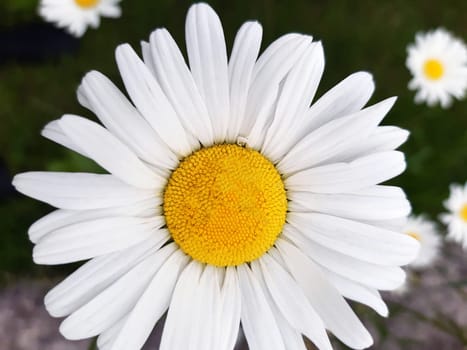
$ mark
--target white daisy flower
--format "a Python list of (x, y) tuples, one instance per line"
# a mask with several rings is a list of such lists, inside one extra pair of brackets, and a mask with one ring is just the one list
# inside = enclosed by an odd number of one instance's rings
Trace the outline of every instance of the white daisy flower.
[(411, 90), (418, 90), (415, 96), (415, 103), (421, 103), (426, 101), (429, 106), (433, 106), (439, 102), (443, 108), (449, 107), (452, 103), (452, 97), (459, 99), (464, 98), (467, 88), (467, 47), (460, 39), (456, 38), (444, 29), (439, 29), (424, 33), (417, 33), (415, 43), (408, 46), (408, 55), (406, 64), (413, 76), (413, 78), (408, 85)]
[(444, 203), (445, 208), (450, 212), (448, 213), (441, 214), (440, 218), (442, 222), (448, 226), (448, 230), (447, 239), (456, 242), (461, 243), (464, 249), (467, 249), (467, 182), (464, 186), (455, 184), (451, 185), (450, 190), (450, 196)]
[(405, 275), (400, 266), (409, 263), (417, 255), (418, 241), (391, 228), (411, 210), (402, 189), (380, 184), (405, 170), (404, 154), (394, 150), (407, 139), (408, 132), (393, 126), (378, 126), (395, 101), (394, 97), (364, 109), (375, 87), (369, 73), (353, 73), (310, 106), (325, 67), (322, 45), (306, 35), (288, 33), (275, 41), (259, 56), (263, 28), (256, 22), (247, 22), (240, 28), (228, 60), (222, 25), (216, 13), (205, 3), (190, 8), (185, 25), (189, 68), (168, 30), (158, 28), (143, 45), (144, 64), (128, 44), (117, 47), (116, 60), (132, 104), (108, 78), (97, 72), (88, 72), (77, 92), (80, 103), (96, 114), (104, 126), (78, 116), (68, 114), (44, 127), (43, 135), (91, 159), (111, 174), (31, 172), (15, 176), (14, 184), (20, 192), (60, 208), (35, 223), (28, 232), (34, 244), (33, 259), (40, 264), (59, 264), (91, 259), (46, 295), (46, 309), (55, 317), (66, 317), (59, 330), (70, 340), (97, 336), (100, 349), (141, 349), (157, 320), (168, 310), (160, 349), (232, 350), (241, 324), (250, 349), (269, 350), (305, 349), (302, 333), (320, 349), (332, 349), (326, 329), (350, 347), (362, 350), (373, 343), (370, 335), (343, 297), (368, 305), (384, 316), (388, 311), (377, 290), (392, 290), (403, 283)]
[(46, 21), (54, 23), (60, 28), (64, 28), (71, 34), (77, 37), (81, 37), (85, 32), (88, 26), (96, 28), (100, 25), (100, 16), (116, 18), (121, 16), (121, 10), (119, 4), (120, 0), (41, 0), (39, 9), (39, 13)]
[(410, 264), (411, 267), (418, 268), (423, 268), (432, 264), (438, 256), (441, 243), (440, 237), (437, 231), (436, 225), (425, 217), (421, 215), (419, 216), (410, 216), (408, 219), (403, 231), (406, 234), (416, 239), (420, 242), (420, 249), (416, 259)]

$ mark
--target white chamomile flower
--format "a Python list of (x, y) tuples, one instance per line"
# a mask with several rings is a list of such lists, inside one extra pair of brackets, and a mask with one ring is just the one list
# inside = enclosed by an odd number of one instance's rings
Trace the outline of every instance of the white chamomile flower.
[(116, 18), (121, 16), (121, 10), (119, 4), (120, 0), (41, 0), (39, 9), (39, 13), (46, 21), (54, 23), (60, 28), (64, 28), (71, 34), (77, 37), (81, 37), (85, 32), (88, 26), (96, 28), (100, 25), (100, 16)]
[(420, 249), (416, 259), (410, 264), (411, 267), (418, 268), (423, 268), (432, 264), (438, 256), (441, 243), (440, 237), (437, 231), (436, 226), (433, 222), (422, 216), (410, 216), (408, 219), (403, 231), (406, 234), (416, 239), (420, 242)]
[(368, 305), (384, 316), (389, 312), (378, 291), (396, 289), (406, 277), (400, 266), (415, 259), (419, 242), (391, 228), (409, 213), (410, 206), (402, 189), (380, 184), (405, 170), (404, 154), (394, 150), (407, 139), (407, 131), (391, 126), (378, 126), (395, 101), (394, 97), (364, 108), (375, 87), (370, 74), (362, 72), (351, 75), (310, 105), (324, 70), (323, 46), (307, 35), (287, 34), (274, 41), (258, 58), (263, 32), (258, 22), (247, 22), (240, 28), (228, 60), (222, 25), (216, 13), (206, 4), (196, 4), (189, 10), (186, 22), (186, 37), (189, 66), (167, 29), (158, 29), (142, 44), (144, 63), (127, 43), (117, 48), (116, 60), (131, 102), (108, 78), (95, 71), (87, 74), (77, 92), (80, 103), (95, 113), (104, 126), (73, 114), (47, 124), (42, 135), (92, 159), (110, 174), (33, 172), (17, 175), (13, 183), (20, 192), (60, 208), (32, 225), (28, 235), (36, 245), (32, 255), (37, 264), (59, 264), (91, 259), (46, 295), (45, 304), (51, 315), (66, 318), (59, 329), (69, 340), (97, 336), (100, 349), (140, 349), (158, 320), (167, 311), (160, 349), (232, 350), (241, 324), (250, 349), (265, 350), (305, 349), (302, 334), (320, 349), (332, 349), (326, 330), (354, 349), (370, 347), (373, 339), (343, 297)]
[(467, 249), (467, 182), (464, 186), (455, 184), (451, 185), (450, 190), (450, 196), (444, 203), (445, 208), (449, 211), (449, 213), (445, 213), (440, 216), (442, 222), (448, 226), (448, 230), (447, 239), (456, 242), (461, 243), (464, 249)]
[(433, 106), (440, 103), (443, 108), (449, 107), (452, 103), (452, 98), (463, 99), (467, 90), (467, 47), (460, 39), (456, 38), (444, 29), (439, 29), (424, 33), (417, 33), (415, 43), (408, 46), (408, 55), (406, 64), (413, 76), (413, 78), (408, 85), (411, 90), (417, 90), (415, 100), (418, 104), (426, 101), (429, 106)]

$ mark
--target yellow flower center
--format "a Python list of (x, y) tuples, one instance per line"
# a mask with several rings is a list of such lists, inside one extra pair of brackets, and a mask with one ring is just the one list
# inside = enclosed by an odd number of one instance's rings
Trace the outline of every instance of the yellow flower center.
[(443, 75), (444, 73), (444, 69), (443, 65), (439, 60), (435, 59), (427, 59), (429, 60), (425, 61), (423, 69), (425, 74), (427, 78), (432, 80), (436, 80), (440, 79)]
[(419, 233), (413, 232), (407, 232), (407, 236), (408, 235), (412, 237), (418, 241), (420, 242), (421, 241), (421, 237)]
[(98, 4), (100, 0), (74, 0), (75, 2), (78, 6), (86, 9), (94, 7)]
[(286, 219), (287, 205), (286, 191), (280, 175), (272, 163), (257, 151), (231, 144), (223, 144), (201, 149), (184, 159), (172, 174), (165, 189), (163, 206), (167, 227), (174, 240), (186, 254), (201, 262), (217, 266), (234, 266), (257, 259), (272, 247), (281, 232)]
[(459, 213), (459, 214), (463, 221), (467, 222), (467, 204), (464, 204)]

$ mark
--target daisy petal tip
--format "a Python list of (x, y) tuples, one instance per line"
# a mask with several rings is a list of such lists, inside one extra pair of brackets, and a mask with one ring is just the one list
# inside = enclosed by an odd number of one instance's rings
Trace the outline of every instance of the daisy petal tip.
[(20, 173), (15, 175), (12, 180), (12, 186), (20, 193), (29, 196), (28, 193), (28, 188), (30, 187), (28, 184), (28, 180), (34, 179), (33, 178), (35, 172), (23, 172), (25, 173)]
[(208, 3), (204, 2), (199, 2), (194, 4), (190, 7), (189, 11), (193, 10), (191, 9), (195, 10), (199, 9), (200, 10), (214, 12), (214, 11), (210, 5)]
[(391, 105), (391, 109), (392, 107), (396, 102), (398, 100), (398, 96), (393, 96), (388, 98), (384, 101), (388, 101), (386, 102)]
[(368, 332), (368, 338), (363, 342), (362, 343), (362, 347), (359, 349), (365, 349), (369, 348), (374, 345), (374, 341), (371, 335)]
[(400, 129), (401, 139), (403, 139), (402, 144), (406, 142), (410, 137), (411, 136), (411, 132), (409, 130), (405, 129)]
[(351, 348), (357, 350), (361, 350), (369, 348), (373, 345), (374, 345), (374, 341), (371, 335), (366, 328), (364, 328), (364, 332), (360, 333), (358, 339), (354, 339), (351, 343), (352, 344), (347, 344), (347, 342), (343, 343), (350, 347)]
[(47, 255), (44, 251), (43, 247), (40, 245), (35, 245), (32, 252), (32, 258), (35, 264), (42, 265), (53, 265), (53, 263), (50, 263), (49, 259), (48, 259)]
[(18, 191), (20, 191), (19, 188), (21, 186), (21, 182), (23, 177), (25, 173), (21, 173), (14, 176), (11, 183), (14, 188)]
[(263, 29), (261, 23), (255, 20), (251, 20), (253, 21), (248, 21), (243, 24), (241, 28), (243, 28), (251, 33), (256, 33), (256, 35), (262, 35)]
[(321, 40), (317, 41), (316, 40), (315, 45), (316, 49), (320, 51), (320, 53), (322, 53), (324, 57), (324, 49), (323, 44)]
[(389, 310), (387, 306), (383, 301), (376, 311), (381, 317), (388, 318), (389, 316)]
[(220, 20), (217, 14), (213, 8), (208, 4), (204, 2), (203, 2), (192, 4), (188, 11), (187, 16), (187, 23), (192, 20), (194, 20), (199, 16), (208, 16), (207, 20), (211, 20), (213, 19), (220, 22)]
[(67, 315), (58, 308), (57, 308), (55, 304), (57, 302), (51, 298), (49, 291), (44, 298), (44, 304), (45, 308), (49, 315), (55, 318), (64, 317)]
[(103, 77), (103, 74), (96, 70), (91, 70), (87, 72), (82, 79), (82, 82), (87, 81), (89, 80)]
[(156, 28), (150, 33), (149, 37), (149, 41), (150, 43), (154, 40), (158, 38), (161, 34), (162, 33), (164, 32), (164, 28)]
[(66, 339), (71, 341), (84, 339), (81, 337), (77, 336), (77, 334), (72, 330), (76, 327), (74, 327), (70, 325), (69, 318), (67, 318), (60, 324), (59, 329), (60, 334)]
[(44, 135), (47, 133), (48, 129), (49, 130), (55, 125), (57, 124), (57, 120), (53, 120), (53, 121), (48, 122), (42, 129), (40, 133), (41, 133), (41, 135), (47, 138), (48, 137)]
[(77, 125), (81, 125), (85, 124), (88, 125), (92, 123), (94, 123), (93, 122), (85, 118), (80, 117), (76, 115), (70, 114), (65, 114), (57, 120), (57, 123), (59, 127), (63, 130), (63, 132), (68, 136), (67, 131), (69, 132), (74, 129)]
[(366, 71), (359, 71), (354, 73), (350, 76), (354, 76), (359, 78), (363, 81), (374, 83), (374, 79), (373, 75), (370, 72)]
[[(406, 234), (402, 234), (398, 233), (399, 239), (399, 244), (401, 248), (401, 252), (400, 252), (399, 256), (393, 263), (398, 266), (405, 266), (411, 264), (417, 257), (419, 253), (420, 247), (420, 242), (416, 239)], [(397, 288), (397, 284), (405, 282), (405, 273), (401, 268), (399, 273), (396, 278), (393, 287)]]
[(123, 55), (125, 55), (128, 51), (132, 51), (132, 49), (129, 43), (124, 43), (119, 45), (118, 45), (115, 50), (115, 56), (117, 59)]

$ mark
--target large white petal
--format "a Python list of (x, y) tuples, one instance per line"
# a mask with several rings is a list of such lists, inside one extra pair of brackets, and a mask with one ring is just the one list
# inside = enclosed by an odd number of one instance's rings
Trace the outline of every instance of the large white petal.
[[(249, 133), (255, 122), (258, 113), (262, 108), (271, 109), (271, 105), (274, 105), (274, 104), (281, 80), (285, 77), (290, 67), (283, 72), (280, 73), (283, 75), (274, 79), (275, 85), (267, 84), (265, 80), (261, 86), (258, 85), (260, 81), (255, 81), (256, 75), (263, 70), (263, 67), (267, 66), (274, 62), (281, 59), (280, 53), (287, 49), (297, 46), (297, 44), (303, 42), (303, 37), (299, 34), (286, 34), (277, 39), (266, 48), (254, 65), (250, 78), (249, 88), (247, 98), (244, 114), (240, 127), (240, 135), (246, 137)], [(251, 95), (257, 96), (264, 95), (262, 100), (258, 101), (254, 100), (258, 97), (254, 97)], [(311, 38), (309, 38), (306, 45), (311, 42)], [(266, 102), (270, 104), (270, 105), (266, 106)]]
[(86, 221), (102, 218), (120, 216), (128, 216), (145, 217), (158, 216), (162, 214), (161, 199), (155, 197), (150, 199), (122, 206), (101, 209), (81, 210), (71, 210), (59, 209), (54, 211), (38, 220), (29, 228), (28, 232), (30, 240), (34, 243), (36, 243), (43, 237), (54, 230), (73, 224)]
[[(382, 290), (394, 290), (405, 282), (405, 273), (401, 268), (394, 266), (388, 266), (373, 264), (359, 259), (343, 253), (338, 252), (332, 248), (327, 248), (309, 239), (299, 232), (290, 227), (283, 232), (284, 236), (301, 248), (302, 251), (315, 262), (342, 276), (354, 281), (370, 287)], [(378, 246), (368, 244), (368, 250), (374, 250), (373, 254), (378, 251)]]
[[(150, 43), (145, 41), (141, 41), (141, 48), (143, 60), (145, 64), (148, 68), (151, 73), (157, 78), (156, 73), (154, 56), (153, 56)], [(159, 80), (158, 81), (160, 84)]]
[(305, 344), (302, 334), (292, 327), (287, 321), (280, 313), (280, 311), (275, 308), (273, 312), (276, 314), (276, 322), (280, 330), (285, 347), (288, 350), (307, 350), (307, 346)]
[(247, 136), (249, 146), (256, 149), (261, 149), (266, 132), (272, 121), (273, 113), (276, 106), (280, 85), (283, 80), (292, 68), (301, 58), (311, 44), (312, 38), (309, 36), (294, 34), (289, 34), (278, 39), (269, 46), (259, 58), (253, 72), (253, 78), (249, 92), (247, 105), (245, 122), (241, 130), (242, 136)]
[[(370, 154), (375, 153), (393, 150), (397, 148), (404, 143), (409, 138), (409, 131), (393, 126), (379, 126), (369, 137), (360, 141), (339, 155), (339, 161), (351, 161), (359, 157), (362, 157)], [(332, 162), (331, 158), (328, 162)]]
[(244, 264), (237, 267), (242, 298), (241, 321), (242, 325), (248, 344), (250, 350), (274, 350), (278, 349), (285, 350), (285, 346), (282, 339), (281, 334), (271, 309), (266, 300), (263, 292), (259, 283), (248, 266)]
[(99, 350), (110, 350), (117, 337), (121, 330), (128, 316), (124, 316), (124, 317), (115, 323), (109, 328), (103, 331), (97, 338), (97, 346)]
[(333, 120), (312, 132), (299, 141), (284, 157), (278, 164), (279, 171), (284, 174), (288, 174), (315, 166), (327, 160), (338, 156), (352, 145), (371, 134), (394, 104), (396, 98), (390, 98), (348, 116)]
[(221, 326), (219, 330), (220, 333), (219, 338), (219, 350), (232, 350), (236, 343), (239, 332), (241, 311), (241, 297), (237, 273), (235, 267), (227, 267), (226, 270), (223, 284), (221, 290), (221, 296), (222, 308), (220, 324)]
[(324, 54), (322, 44), (319, 42), (310, 45), (305, 52), (302, 57), (292, 69), (286, 79), (278, 100), (273, 121), (266, 135), (265, 141), (262, 147), (262, 153), (275, 163), (280, 160), (285, 153), (289, 150), (292, 145), (298, 142), (293, 136), (302, 126), (300, 122), (303, 114), (309, 107), (318, 87), (324, 68)]
[(190, 136), (186, 131), (181, 123), (180, 119), (162, 90), (159, 84), (147, 67), (128, 44), (121, 44), (116, 51), (116, 58), (120, 73), (124, 82), (126, 89), (132, 100), (140, 112), (169, 148), (177, 154), (180, 158), (190, 154), (193, 149), (197, 147), (195, 143), (190, 143)]
[(36, 263), (50, 265), (57, 264), (61, 264), (83, 260), (114, 252), (128, 248), (148, 239), (153, 235), (165, 235), (165, 231), (159, 231), (158, 228), (164, 225), (164, 220), (161, 216), (149, 219), (145, 218), (127, 217), (108, 217), (74, 224), (55, 230), (40, 240), (33, 250), (33, 258)]
[(375, 226), (389, 230), (395, 232), (403, 232), (403, 228), (405, 227), (407, 220), (407, 216), (402, 217), (388, 220), (375, 220), (371, 221), (365, 220), (361, 220), (362, 223), (366, 223)]
[(218, 350), (220, 342), (220, 328), (224, 327), (224, 324), (220, 324), (223, 301), (221, 297), (219, 275), (216, 267), (211, 265), (206, 265), (199, 282), (199, 286), (195, 292), (194, 306), (195, 316), (194, 323), (192, 328), (190, 344), (194, 349)]
[(276, 322), (281, 333), (282, 339), (287, 350), (306, 350), (306, 348), (302, 334), (289, 323), (284, 316), (274, 301), (269, 290), (264, 277), (262, 273), (259, 264), (257, 260), (251, 262), (251, 268), (257, 280), (260, 284), (264, 295), (271, 310), (275, 317)]
[(401, 188), (396, 186), (384, 185), (378, 185), (374, 186), (363, 188), (357, 191), (352, 191), (348, 194), (361, 194), (366, 196), (370, 196), (390, 198), (406, 198), (405, 192)]
[(130, 149), (104, 128), (96, 123), (81, 117), (69, 115), (65, 115), (59, 121), (59, 125), (66, 135), (81, 149), (98, 164), (118, 178), (127, 183), (136, 187), (143, 188), (154, 189), (163, 187), (165, 180), (161, 177), (149, 169)]
[(132, 204), (156, 196), (149, 190), (140, 189), (130, 186), (111, 175), (80, 173), (36, 172), (28, 172), (16, 175), (13, 180), (13, 184), (18, 191), (28, 196), (47, 203), (58, 208), (78, 210), (97, 209), (113, 207)]
[(397, 197), (380, 197), (363, 193), (322, 194), (309, 192), (297, 192), (289, 190), (288, 195), (289, 202), (288, 209), (291, 212), (297, 212), (312, 213), (314, 212), (328, 214), (339, 217), (360, 220), (384, 220), (393, 219), (408, 215), (411, 211), (411, 207), (409, 202), (405, 196)]
[(108, 130), (116, 136), (138, 155), (142, 159), (156, 166), (172, 169), (176, 166), (178, 162), (177, 158), (173, 153), (162, 141), (159, 137), (131, 104), (119, 89), (104, 75), (96, 71), (90, 71), (83, 79), (78, 91), (78, 95), (80, 99), (84, 96), (90, 108), (98, 117)]
[(387, 318), (389, 311), (385, 303), (382, 299), (380, 293), (376, 289), (370, 288), (341, 276), (323, 267), (322, 270), (326, 277), (345, 298), (364, 304), (372, 308), (382, 316)]
[(177, 250), (163, 265), (155, 275), (129, 315), (110, 349), (141, 349), (157, 322), (167, 309), (170, 303), (173, 291), (181, 271), (188, 261), (188, 257), (181, 251)]
[[(89, 302), (66, 318), (60, 326), (60, 332), (68, 339), (72, 340), (83, 339), (98, 335), (103, 331), (107, 329), (117, 322), (131, 310), (148, 285), (154, 275), (168, 258), (177, 248), (175, 244), (170, 244), (145, 259), (98, 295)], [(110, 300), (112, 305), (109, 307)]]
[(335, 163), (316, 167), (300, 171), (286, 178), (285, 184), (288, 189), (296, 191), (306, 191), (318, 193), (342, 193), (349, 192), (375, 185), (390, 179), (400, 174), (405, 170), (406, 166), (405, 158), (403, 153), (398, 151), (387, 151), (373, 154), (357, 159), (349, 163)]
[(227, 56), (226, 46), (221, 22), (219, 18), (212, 8), (208, 4), (199, 3), (191, 6), (188, 12), (186, 22), (186, 29), (185, 33), (187, 50), (191, 72), (199, 90), (206, 104), (212, 123), (214, 134), (214, 138), (216, 142), (224, 142), (227, 132), (228, 122), (230, 115), (229, 82)]
[(75, 144), (73, 142), (63, 131), (60, 127), (59, 120), (55, 120), (50, 122), (45, 126), (41, 132), (41, 135), (48, 139), (53, 141), (69, 149), (86, 157), (88, 157), (84, 151)]
[(261, 271), (267, 286), (267, 288), (279, 310), (292, 327), (297, 330), (308, 338), (320, 349), (333, 349), (326, 333), (324, 324), (319, 316), (310, 304), (303, 292), (292, 277), (283, 267), (267, 254), (265, 254), (259, 260)]
[(196, 325), (194, 323), (197, 315), (193, 312), (195, 308), (194, 302), (199, 286), (200, 280), (203, 270), (203, 265), (196, 260), (192, 260), (184, 269), (181, 273), (174, 290), (163, 332), (160, 347), (161, 350), (183, 349), (190, 349), (190, 342), (193, 329)]
[(358, 111), (363, 108), (370, 98), (374, 91), (375, 87), (373, 79), (371, 74), (367, 72), (357, 72), (349, 76), (343, 80), (326, 93), (315, 102), (304, 116), (302, 134), (297, 136), (300, 138), (308, 133), (332, 120)]
[(211, 122), (207, 108), (194, 81), (193, 77), (186, 64), (182, 54), (176, 43), (170, 34), (166, 29), (158, 29), (152, 33), (150, 38), (151, 52), (154, 60), (155, 74), (161, 87), (177, 113), (186, 129), (199, 139), (202, 144), (206, 147), (214, 144), (214, 139)]
[(96, 296), (116, 280), (154, 251), (158, 250), (168, 239), (168, 233), (164, 235), (153, 235), (143, 242), (125, 250), (97, 257), (87, 262), (47, 293), (44, 300), (47, 311), (54, 317), (63, 317), (75, 311)]
[(363, 349), (371, 346), (373, 342), (371, 336), (341, 295), (329, 282), (323, 275), (322, 271), (296, 247), (282, 239), (278, 239), (276, 245), (286, 263), (289, 270), (306, 295), (310, 303), (323, 320), (326, 327), (338, 338), (348, 346), (355, 349)]
[(261, 44), (262, 34), (262, 26), (257, 22), (246, 22), (241, 27), (236, 35), (229, 63), (230, 100), (230, 114), (229, 125), (227, 133), (227, 142), (238, 141), (234, 138), (238, 136), (245, 117), (246, 105), (254, 67), (257, 59)]
[[(417, 241), (409, 236), (372, 225), (367, 224), (341, 218), (334, 216), (316, 213), (289, 213), (287, 221), (309, 239), (323, 246), (349, 256), (375, 264), (390, 266), (391, 265), (402, 265), (407, 264), (415, 258), (418, 252), (419, 245)], [(286, 225), (283, 230), (288, 231), (290, 226)]]

